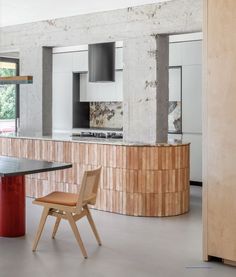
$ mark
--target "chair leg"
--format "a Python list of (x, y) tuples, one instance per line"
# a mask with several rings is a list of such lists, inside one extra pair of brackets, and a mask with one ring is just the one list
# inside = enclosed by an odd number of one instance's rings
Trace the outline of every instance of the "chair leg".
[(57, 217), (56, 220), (53, 230), (52, 235), (52, 239), (54, 239), (56, 235), (60, 222), (61, 221), (61, 217)]
[(72, 214), (68, 212), (66, 212), (66, 215), (71, 227), (74, 234), (79, 245), (83, 255), (85, 259), (88, 257), (83, 243), (79, 232), (75, 221)]
[(33, 244), (32, 251), (35, 251), (36, 249), (40, 238), (46, 221), (50, 209), (48, 207), (44, 207), (44, 209), (42, 213), (40, 221)]
[(99, 246), (101, 246), (102, 245), (101, 240), (100, 238), (94, 222), (91, 214), (89, 209), (87, 205), (85, 206), (84, 207), (84, 208), (86, 211), (87, 218), (90, 225), (95, 236)]

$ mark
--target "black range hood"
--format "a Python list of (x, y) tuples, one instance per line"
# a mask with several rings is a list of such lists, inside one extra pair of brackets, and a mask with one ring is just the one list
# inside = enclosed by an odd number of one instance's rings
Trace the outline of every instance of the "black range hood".
[(110, 42), (108, 43), (89, 44), (88, 46), (88, 50), (89, 68), (89, 82), (114, 82), (115, 80), (115, 42)]

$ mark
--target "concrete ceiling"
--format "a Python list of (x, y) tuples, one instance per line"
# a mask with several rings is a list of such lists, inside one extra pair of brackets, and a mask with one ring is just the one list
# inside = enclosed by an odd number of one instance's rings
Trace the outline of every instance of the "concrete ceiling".
[(0, 0), (0, 27), (44, 20), (57, 18), (89, 13), (108, 10), (111, 10), (152, 3), (157, 3), (167, 1), (171, 0), (105, 0), (68, 0), (64, 1), (60, 0), (42, 0), (38, 1), (30, 0)]

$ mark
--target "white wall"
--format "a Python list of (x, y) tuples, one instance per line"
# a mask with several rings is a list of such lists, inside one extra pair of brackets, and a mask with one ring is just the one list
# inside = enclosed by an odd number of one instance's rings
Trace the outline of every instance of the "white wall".
[[(86, 47), (65, 47), (66, 48), (61, 47), (59, 48), (55, 48), (53, 52), (53, 132), (70, 132), (72, 128), (72, 77), (73, 72), (82, 72), (87, 73), (88, 69), (88, 52)], [(123, 101), (123, 49), (122, 47), (116, 48), (116, 70), (116, 81), (112, 83), (108, 83), (104, 84), (100, 83), (89, 83), (88, 81), (87, 74), (82, 74), (80, 86), (81, 86), (81, 101)], [(78, 50), (79, 48), (84, 49), (79, 51)]]
[[(191, 40), (188, 36), (181, 36), (182, 43), (177, 36), (170, 37), (170, 45), (169, 62), (170, 66), (182, 66), (182, 122), (183, 140), (187, 142), (191, 142), (190, 161), (190, 180), (195, 181), (202, 181), (202, 120), (201, 116), (202, 112), (202, 40), (196, 40), (191, 36)], [(170, 74), (170, 88), (176, 81)], [(169, 138), (178, 138), (181, 136), (175, 135), (169, 135)], [(202, 38), (198, 34), (198, 39)]]

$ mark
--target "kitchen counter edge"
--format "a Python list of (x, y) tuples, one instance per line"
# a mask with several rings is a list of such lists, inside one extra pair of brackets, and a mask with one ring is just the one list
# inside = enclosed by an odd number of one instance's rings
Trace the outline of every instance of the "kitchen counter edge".
[(12, 134), (2, 134), (1, 133), (0, 138), (17, 139), (25, 139), (42, 140), (51, 141), (68, 142), (81, 143), (102, 144), (108, 145), (127, 146), (142, 146), (149, 147), (147, 146), (153, 147), (157, 146), (161, 147), (180, 146), (187, 145), (191, 144), (189, 142), (175, 141), (174, 142), (170, 141), (167, 143), (151, 143), (133, 142), (129, 142), (125, 141), (122, 139), (118, 139), (96, 138), (92, 138), (72, 137), (69, 135), (63, 135), (41, 136), (27, 136)]

